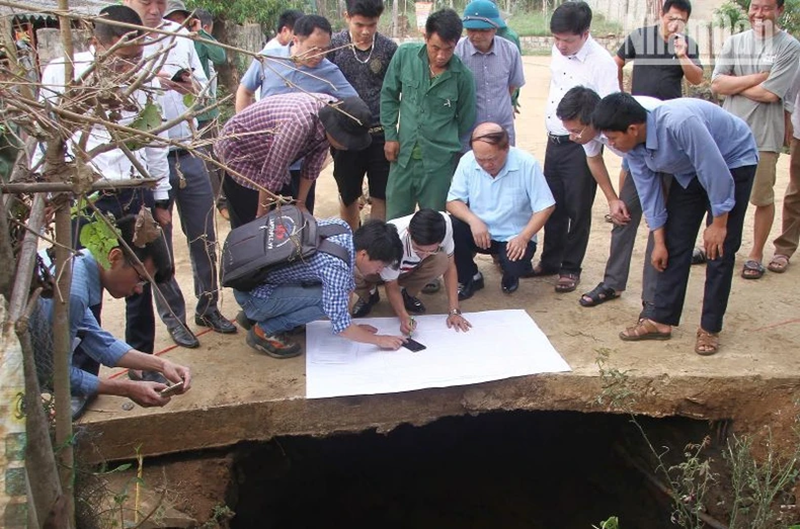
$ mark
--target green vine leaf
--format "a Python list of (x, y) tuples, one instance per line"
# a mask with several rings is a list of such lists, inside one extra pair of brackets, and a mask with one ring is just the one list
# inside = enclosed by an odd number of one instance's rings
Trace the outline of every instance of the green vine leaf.
[[(129, 127), (143, 132), (148, 132), (158, 127), (162, 124), (161, 108), (149, 98), (144, 107), (134, 120)], [(147, 143), (137, 139), (132, 139), (125, 143), (126, 147), (133, 151), (143, 148)]]
[(188, 93), (183, 95), (183, 102), (186, 107), (189, 108), (195, 103), (196, 98), (194, 94)]
[[(82, 246), (89, 250), (101, 266), (105, 269), (110, 269), (110, 263), (108, 259), (108, 255), (111, 250), (119, 246), (118, 237), (122, 234), (115, 228), (111, 228), (94, 214), (90, 217), (92, 221), (81, 228), (79, 239)], [(113, 224), (113, 217), (110, 219)]]

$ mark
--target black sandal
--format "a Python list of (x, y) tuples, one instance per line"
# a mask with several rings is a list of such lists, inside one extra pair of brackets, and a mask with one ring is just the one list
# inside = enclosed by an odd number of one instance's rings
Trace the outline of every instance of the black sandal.
[[(620, 294), (613, 289), (607, 286), (602, 281), (591, 291), (583, 294), (579, 301), (580, 305), (584, 307), (592, 307), (620, 297)], [(584, 298), (589, 298), (588, 300)]]

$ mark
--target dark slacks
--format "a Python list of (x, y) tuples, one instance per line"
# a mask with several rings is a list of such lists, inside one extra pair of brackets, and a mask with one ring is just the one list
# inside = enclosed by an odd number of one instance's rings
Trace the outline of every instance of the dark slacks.
[[(255, 219), (258, 206), (259, 192), (241, 185), (227, 174), (223, 181), (223, 191), (227, 200), (231, 227), (236, 228)], [(276, 194), (297, 198), (299, 193), (300, 170), (291, 172), (291, 181), (282, 188)], [(308, 210), (312, 215), (314, 210), (316, 181), (312, 185), (307, 197), (306, 204)]]
[(544, 167), (545, 178), (556, 202), (556, 207), (544, 226), (544, 244), (541, 259), (541, 268), (546, 271), (553, 271), (563, 274), (581, 274), (582, 262), (587, 249), (591, 227), (591, 211), (597, 187), (588, 167), (583, 147), (564, 136), (558, 139), (548, 138)]
[[(218, 293), (216, 238), (214, 226), (214, 215), (215, 209), (214, 198), (203, 160), (195, 157), (184, 151), (172, 151), (169, 155), (170, 179), (170, 211), (176, 203), (182, 229), (188, 242), (194, 282), (194, 288), (197, 299), (196, 313), (202, 315), (217, 309)], [(184, 297), (174, 276), (171, 280), (159, 286), (166, 303), (157, 295), (156, 303), (161, 319), (170, 328), (176, 327), (186, 319), (186, 309)], [(166, 240), (173, 259), (172, 223), (165, 230)]]
[(489, 249), (479, 248), (475, 243), (469, 225), (456, 217), (452, 216), (453, 234), (455, 246), (454, 259), (456, 265), (459, 283), (465, 284), (479, 271), (474, 259), (474, 252), (485, 254), (497, 255), (504, 275), (518, 278), (532, 271), (532, 261), (536, 248), (536, 243), (531, 240), (528, 244), (525, 253), (521, 259), (516, 261), (509, 261), (506, 250), (507, 242), (492, 240)]
[[(691, 263), (692, 252), (703, 217), (708, 212), (708, 224), (712, 221), (708, 195), (695, 177), (685, 190), (676, 180), (670, 187), (666, 206), (668, 216), (665, 228), (666, 242), (668, 253), (668, 265), (658, 278), (652, 319), (658, 322), (673, 325), (679, 325), (685, 298)], [(708, 332), (716, 333), (721, 330), (730, 293), (736, 253), (741, 245), (743, 223), (756, 169), (754, 165), (730, 170), (735, 183), (735, 205), (728, 215), (726, 237), (724, 241), (722, 258), (707, 261), (701, 327)]]
[[(136, 350), (147, 353), (152, 353), (154, 349), (155, 329), (155, 319), (152, 298), (152, 286), (148, 282), (142, 289), (142, 294), (126, 297), (126, 322), (125, 341)], [(117, 219), (130, 215), (137, 215), (142, 206), (153, 208), (153, 191), (148, 189), (138, 189), (134, 190), (123, 190), (116, 192), (109, 192), (102, 194), (95, 204), (98, 209), (104, 213), (113, 215)], [(81, 219), (78, 224), (83, 225), (87, 223), (86, 219)], [(75, 351), (79, 359), (83, 357)], [(90, 369), (83, 369), (91, 372)]]

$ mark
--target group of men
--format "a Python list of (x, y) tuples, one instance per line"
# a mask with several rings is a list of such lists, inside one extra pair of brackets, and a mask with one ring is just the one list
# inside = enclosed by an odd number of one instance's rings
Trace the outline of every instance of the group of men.
[[(579, 298), (580, 306), (592, 307), (619, 297), (626, 288), (637, 229), (643, 213), (650, 231), (643, 275), (642, 310), (635, 325), (619, 333), (622, 340), (668, 339), (680, 319), (696, 237), (704, 214), (703, 250), (708, 265), (702, 316), (694, 350), (703, 356), (717, 351), (748, 199), (756, 206), (754, 247), (741, 274), (750, 280), (764, 275), (763, 253), (774, 215), (775, 162), (784, 142), (784, 115), (794, 110), (800, 45), (776, 24), (783, 9), (782, 0), (751, 0), (751, 30), (727, 40), (713, 75), (713, 89), (726, 96), (724, 107), (681, 96), (683, 79), (697, 85), (704, 77), (697, 44), (683, 32), (692, 10), (688, 0), (665, 0), (659, 24), (632, 32), (614, 58), (590, 36), (592, 11), (584, 1), (565, 2), (555, 10), (549, 23), (553, 37), (550, 89), (545, 114), (548, 137), (543, 169), (532, 155), (515, 147), (516, 94), (525, 83), (520, 50), (496, 5), (491, 0), (473, 0), (461, 15), (447, 8), (430, 14), (422, 43), (397, 45), (376, 30), (384, 8), (382, 0), (346, 0), (345, 30), (334, 34), (326, 18), (288, 10), (280, 16), (277, 35), (252, 62), (236, 94), (236, 113), (218, 132), (212, 152), (227, 171), (219, 191), (212, 191), (206, 162), (186, 146), (198, 132), (193, 119), (182, 120), (165, 132), (168, 146), (137, 150), (138, 164), (162, 181), (154, 191), (107, 192), (95, 205), (119, 219), (151, 206), (164, 237), (150, 242), (172, 249), (171, 212), (176, 203), (189, 245), (198, 303), (194, 322), (225, 334), (238, 329), (217, 311), (216, 242), (213, 224), (214, 206), (226, 211), (235, 230), (277, 207), (276, 194), (292, 198), (301, 209), (313, 213), (316, 181), (330, 151), (340, 199), (340, 220), (320, 221), (348, 228), (329, 239), (347, 250), (349, 260), (323, 252), (271, 272), (255, 290), (234, 292), (249, 346), (279, 359), (298, 355), (301, 349), (291, 335), (309, 321), (325, 316), (331, 320), (333, 332), (352, 340), (397, 350), (415, 330), (414, 315), (427, 311), (417, 294), (444, 289), (448, 300), (447, 326), (461, 332), (471, 329), (458, 304), (485, 286), (474, 254), (491, 254), (502, 271), (501, 292), (513, 294), (522, 278), (557, 274), (556, 293), (574, 292), (579, 284), (591, 227), (591, 209), (598, 185), (608, 201), (612, 229), (610, 254), (602, 282)], [(138, 35), (152, 42), (115, 46), (128, 30), (97, 23), (93, 50), (83, 60), (91, 65), (95, 54), (114, 47), (121, 71), (166, 53), (156, 74), (165, 121), (186, 112), (183, 94), (208, 92), (209, 61), (220, 57), (207, 31), (196, 40)], [(184, 35), (195, 26), (187, 9), (164, 0), (129, 0), (103, 11), (111, 19)], [(160, 278), (156, 304), (172, 337), (180, 346), (197, 347), (197, 339), (185, 325), (185, 306), (170, 263), (144, 255), (144, 276)], [(128, 342), (132, 351), (152, 352), (154, 329), (150, 284), (141, 281), (117, 292), (128, 299)], [(792, 181), (784, 201), (783, 230), (768, 268), (776, 273), (786, 270), (800, 234), (798, 165), (793, 159)], [(398, 335), (384, 335), (351, 319), (367, 315), (379, 299), (381, 283), (400, 323)], [(176, 368), (169, 365), (130, 374), (155, 391), (176, 378)], [(135, 170), (121, 153), (95, 161), (105, 178), (125, 178)], [(616, 193), (603, 158), (605, 147), (625, 158)], [(359, 206), (365, 174), (368, 180), (372, 219), (362, 225)], [(632, 96), (621, 91), (622, 68), (633, 60)], [(99, 323), (99, 307), (89, 302), (81, 316)], [(545, 232), (541, 260), (533, 266), (539, 231)], [(48, 67), (53, 85), (64, 84), (55, 64)], [(122, 271), (141, 266), (122, 254)], [(189, 369), (178, 366), (188, 383)]]

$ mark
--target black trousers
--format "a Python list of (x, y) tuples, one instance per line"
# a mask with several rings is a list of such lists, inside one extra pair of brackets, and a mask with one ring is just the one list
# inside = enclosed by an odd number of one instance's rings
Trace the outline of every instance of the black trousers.
[[(231, 227), (235, 228), (254, 220), (257, 212), (259, 191), (241, 186), (227, 174), (223, 181), (223, 192), (226, 198), (227, 202)], [(285, 185), (277, 194), (297, 198), (299, 193), (300, 171), (294, 171), (291, 172), (291, 182)], [(306, 204), (308, 210), (312, 215), (314, 210), (316, 181), (312, 185), (307, 197)]]
[(456, 217), (451, 215), (455, 248), (454, 259), (456, 265), (459, 283), (465, 284), (478, 272), (478, 268), (474, 261), (474, 253), (497, 255), (504, 275), (518, 278), (532, 271), (532, 261), (536, 248), (536, 242), (529, 241), (525, 253), (521, 259), (516, 261), (509, 261), (506, 250), (507, 242), (492, 240), (489, 249), (481, 249), (475, 243), (469, 225)]
[[(655, 307), (651, 318), (658, 322), (671, 325), (678, 325), (682, 313), (690, 271), (692, 252), (704, 215), (708, 214), (708, 224), (713, 220), (707, 193), (695, 177), (685, 190), (675, 179), (670, 188), (666, 205), (668, 217), (665, 226), (668, 261), (666, 269), (659, 275), (655, 295)], [(756, 169), (754, 165), (730, 170), (735, 184), (735, 205), (728, 215), (726, 237), (724, 241), (722, 258), (707, 261), (701, 327), (708, 332), (715, 333), (721, 331), (730, 293), (736, 253), (740, 247), (745, 215)]]
[[(142, 289), (142, 294), (126, 297), (126, 324), (125, 341), (136, 350), (147, 353), (152, 353), (154, 349), (155, 329), (155, 319), (153, 305), (152, 287), (148, 282)], [(135, 190), (122, 190), (114, 193), (108, 192), (103, 194), (95, 203), (96, 207), (105, 214), (112, 213), (117, 220), (127, 215), (137, 215), (142, 206), (153, 207), (153, 191), (146, 189), (137, 189)], [(77, 228), (87, 223), (86, 219), (79, 219), (79, 226), (75, 227), (77, 235)], [(75, 357), (82, 358), (77, 349)], [(95, 315), (99, 316), (99, 309)], [(84, 370), (92, 372), (89, 368)]]
[(541, 266), (543, 270), (557, 272), (563, 274), (580, 274), (582, 270), (582, 263), (587, 249), (591, 227), (591, 212), (596, 192), (597, 185), (590, 172), (583, 147), (569, 140), (567, 136), (559, 139), (548, 138), (544, 167), (545, 178), (556, 202), (556, 207), (544, 226), (544, 244), (541, 257)]

